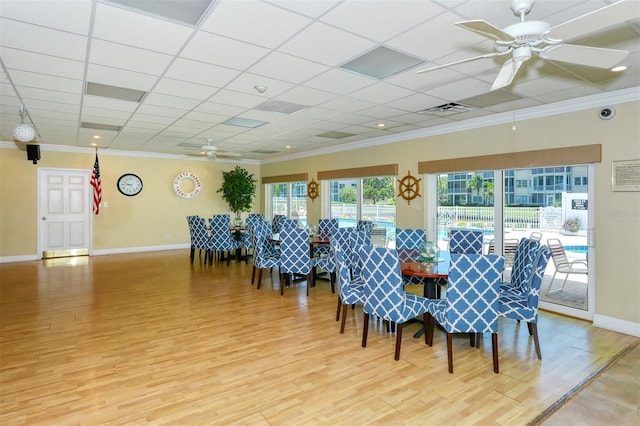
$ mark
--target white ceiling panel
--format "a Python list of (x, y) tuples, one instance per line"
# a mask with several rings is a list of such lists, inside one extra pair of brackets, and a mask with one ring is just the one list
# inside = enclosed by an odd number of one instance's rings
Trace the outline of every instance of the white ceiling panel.
[[(210, 137), (242, 154), (243, 158), (261, 160), (296, 152), (311, 156), (312, 150), (358, 142), (358, 146), (380, 136), (408, 132), (442, 125), (468, 127), (461, 121), (498, 114), (517, 114), (532, 108), (579, 108), (582, 103), (572, 101), (585, 96), (627, 97), (640, 91), (640, 6), (635, 14), (626, 11), (619, 24), (577, 37), (574, 44), (627, 50), (632, 53), (621, 62), (629, 67), (621, 74), (595, 68), (543, 60), (535, 55), (526, 61), (505, 91), (520, 98), (509, 100), (489, 92), (502, 64), (512, 55), (468, 61), (453, 66), (448, 63), (495, 52), (494, 41), (454, 24), (462, 20), (483, 19), (501, 29), (520, 20), (510, 9), (511, 0), (478, 1), (386, 0), (216, 0), (202, 22), (191, 25), (137, 11), (108, 0), (0, 0), (0, 60), (6, 78), (0, 81), (0, 139), (12, 140), (12, 126), (20, 121), (19, 107), (24, 105), (39, 133), (38, 142), (60, 145), (90, 146), (95, 130), (78, 128), (83, 120), (124, 125), (119, 133), (105, 131), (99, 147), (136, 151), (183, 153), (180, 143)], [(381, 47), (414, 56), (423, 63), (381, 80), (345, 70), (339, 66)], [(614, 0), (537, 0), (524, 20), (544, 20), (552, 25), (598, 10)], [(88, 82), (147, 92), (141, 104), (83, 94)], [(448, 116), (415, 112), (450, 102), (462, 101), (477, 95), (491, 105)], [(290, 102), (308, 106), (292, 115), (258, 109), (263, 103)], [(260, 119), (269, 123), (254, 129), (221, 123), (235, 117)], [(315, 135), (329, 131), (351, 131), (357, 134), (343, 139), (327, 139)], [(257, 154), (254, 150), (277, 148), (277, 154)], [(417, 73), (436, 64), (449, 64), (441, 69)], [(388, 123), (384, 131), (374, 126), (381, 121)]]
[[(309, 18), (293, 13), (281, 8), (263, 2), (224, 1), (217, 6), (214, 13), (202, 24), (202, 29), (211, 32), (269, 48), (275, 48), (287, 40), (291, 35), (296, 33), (311, 22)], [(277, 21), (277, 25), (272, 24)]]
[(173, 55), (177, 54), (195, 30), (187, 26), (133, 12), (119, 7), (97, 3), (96, 8), (96, 16), (92, 33), (95, 38), (149, 50)]

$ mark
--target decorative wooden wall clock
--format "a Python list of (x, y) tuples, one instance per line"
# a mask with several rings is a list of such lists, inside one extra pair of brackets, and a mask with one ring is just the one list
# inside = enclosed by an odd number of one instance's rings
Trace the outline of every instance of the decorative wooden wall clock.
[(409, 205), (412, 200), (421, 195), (419, 192), (419, 183), (421, 179), (415, 177), (411, 175), (410, 171), (408, 171), (408, 174), (404, 177), (398, 180), (399, 184), (399, 196), (408, 201)]

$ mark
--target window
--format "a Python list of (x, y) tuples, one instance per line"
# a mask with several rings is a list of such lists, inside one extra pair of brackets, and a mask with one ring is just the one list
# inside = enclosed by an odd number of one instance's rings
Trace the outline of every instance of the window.
[(339, 179), (331, 180), (329, 184), (330, 188), (329, 200), (330, 208), (330, 217), (339, 219), (340, 227), (355, 227), (359, 219), (374, 221), (376, 228), (386, 228), (387, 239), (395, 233), (396, 197), (395, 178), (390, 176), (356, 179)]
[(299, 219), (303, 225), (307, 225), (307, 214), (306, 210), (307, 192), (307, 186), (305, 181), (300, 182), (276, 183), (267, 185), (267, 196), (271, 201), (269, 206), (270, 208), (271, 217), (276, 214), (282, 214), (294, 219)]

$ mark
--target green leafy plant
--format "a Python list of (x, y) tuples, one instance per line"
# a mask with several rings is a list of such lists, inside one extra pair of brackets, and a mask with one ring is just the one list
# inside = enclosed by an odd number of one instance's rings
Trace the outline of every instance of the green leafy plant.
[(253, 178), (253, 174), (251, 174), (245, 169), (237, 165), (235, 169), (227, 172), (222, 172), (223, 177), (222, 186), (216, 192), (222, 194), (222, 198), (227, 202), (229, 209), (239, 217), (241, 212), (251, 212), (253, 204), (253, 198), (255, 194), (257, 186), (257, 180)]

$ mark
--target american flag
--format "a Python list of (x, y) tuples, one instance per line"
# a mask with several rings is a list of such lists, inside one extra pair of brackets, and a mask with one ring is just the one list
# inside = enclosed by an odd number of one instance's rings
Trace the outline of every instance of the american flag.
[(93, 188), (93, 210), (94, 214), (98, 215), (99, 213), (101, 200), (102, 196), (101, 185), (100, 172), (98, 156), (97, 151), (96, 153), (95, 162), (91, 179), (90, 183)]

